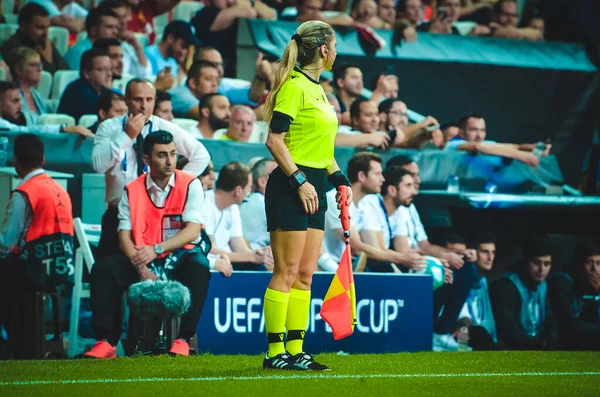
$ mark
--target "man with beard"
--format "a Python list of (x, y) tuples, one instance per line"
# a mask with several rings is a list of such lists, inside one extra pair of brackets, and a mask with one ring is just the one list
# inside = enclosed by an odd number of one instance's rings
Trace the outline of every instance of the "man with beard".
[(50, 24), (50, 17), (48, 11), (43, 7), (38, 4), (33, 3), (29, 3), (21, 8), (18, 19), (19, 29), (15, 34), (2, 43), (0, 47), (0, 54), (3, 59), (8, 59), (9, 53), (12, 49), (19, 47), (26, 47), (34, 49), (40, 54), (43, 70), (53, 74), (58, 70), (70, 69), (68, 65), (51, 41), (48, 40), (48, 31)]
[(229, 127), (231, 117), (230, 104), (228, 100), (224, 95), (214, 93), (203, 95), (200, 101), (200, 113), (198, 125), (190, 129), (190, 134), (197, 139), (212, 139), (216, 130)]
[[(468, 249), (462, 252), (458, 253), (453, 250), (430, 243), (421, 219), (414, 203), (410, 203), (410, 205), (393, 214), (399, 227), (398, 231), (394, 239), (394, 245), (395, 249), (401, 252), (411, 249), (426, 255), (434, 256), (447, 261), (450, 266), (453, 270), (460, 270), (464, 264), (463, 256), (470, 262), (474, 262), (476, 257), (474, 250)], [(388, 167), (395, 166), (399, 166), (408, 171), (413, 178), (414, 181), (415, 197), (418, 193), (421, 180), (420, 178), (419, 167), (415, 161), (407, 156), (396, 156), (387, 162)]]
[(207, 94), (212, 94), (217, 92), (219, 81), (219, 75), (217, 67), (214, 64), (202, 61), (197, 61), (192, 64), (188, 73), (188, 78), (185, 85), (181, 85), (171, 90), (173, 110), (175, 117), (180, 117), (194, 119), (200, 119), (200, 110), (199, 101)]
[(152, 73), (156, 75), (168, 68), (173, 76), (178, 76), (179, 63), (184, 62), (187, 57), (190, 45), (198, 45), (200, 44), (193, 31), (193, 27), (188, 22), (180, 21), (173, 21), (167, 25), (164, 31), (162, 41), (145, 49), (146, 56), (152, 67)]
[[(392, 249), (392, 242), (398, 229), (394, 215), (400, 209), (410, 205), (415, 194), (414, 180), (410, 173), (401, 167), (392, 166), (386, 168), (383, 172), (384, 183), (381, 188), (381, 195), (375, 194), (368, 194), (363, 197), (358, 204), (358, 208), (363, 211), (365, 222), (363, 229), (360, 233), (361, 239), (367, 244), (388, 252)], [(398, 252), (406, 259), (396, 262), (408, 270), (421, 270), (424, 265), (424, 260), (418, 253), (406, 250)], [(367, 268), (373, 272), (401, 272), (396, 266), (388, 261), (371, 258), (367, 261)]]
[[(353, 156), (348, 163), (347, 175), (352, 185), (353, 200), (349, 208), (352, 221), (350, 242), (354, 256), (364, 252), (369, 259), (384, 263), (389, 267), (391, 262), (405, 266), (416, 266), (424, 262), (420, 255), (411, 253), (407, 254), (399, 253), (377, 244), (369, 244), (366, 240), (375, 241), (378, 237), (377, 233), (372, 230), (380, 230), (381, 223), (378, 224), (378, 217), (366, 216), (358, 204), (364, 197), (368, 196), (374, 199), (381, 192), (384, 181), (380, 156), (371, 152), (362, 152)], [(325, 218), (325, 227), (324, 248), (328, 255), (319, 258), (318, 264), (321, 269), (334, 272), (337, 268), (327, 268), (326, 263), (332, 263), (326, 259), (331, 258), (336, 265), (340, 259), (345, 248), (341, 223), (339, 219), (340, 212), (335, 201), (336, 190), (333, 189), (326, 194), (328, 206)], [(395, 175), (405, 174), (398, 169)], [(363, 240), (360, 235), (364, 235), (368, 238)]]

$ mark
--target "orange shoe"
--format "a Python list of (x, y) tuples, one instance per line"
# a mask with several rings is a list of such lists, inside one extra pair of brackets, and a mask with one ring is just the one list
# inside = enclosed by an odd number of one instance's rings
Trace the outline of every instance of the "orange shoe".
[(116, 358), (117, 356), (116, 348), (106, 341), (97, 341), (93, 348), (87, 352), (82, 355), (86, 358), (105, 359)]
[(173, 343), (172, 347), (169, 351), (170, 354), (174, 355), (189, 356), (190, 349), (189, 345), (185, 339), (176, 339)]

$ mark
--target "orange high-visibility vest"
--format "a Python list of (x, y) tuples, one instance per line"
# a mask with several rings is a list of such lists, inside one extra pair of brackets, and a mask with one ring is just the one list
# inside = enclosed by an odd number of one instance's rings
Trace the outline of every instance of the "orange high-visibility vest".
[(73, 238), (74, 232), (71, 199), (67, 192), (54, 180), (46, 172), (33, 177), (16, 189), (28, 202), (32, 210), (32, 221), (25, 237), (25, 249), (27, 253), (27, 263), (26, 272), (30, 282), (39, 286), (72, 283), (74, 272), (74, 249)]
[[(149, 245), (153, 246), (174, 236), (183, 229), (183, 221), (182, 216), (187, 200), (189, 185), (197, 178), (185, 172), (175, 170), (175, 186), (170, 190), (163, 207), (157, 207), (152, 201), (146, 188), (146, 173), (129, 184), (125, 188), (129, 201), (133, 241), (136, 246)], [(187, 244), (182, 248), (189, 249), (195, 248), (195, 244)], [(170, 252), (164, 252), (159, 258), (167, 256)]]

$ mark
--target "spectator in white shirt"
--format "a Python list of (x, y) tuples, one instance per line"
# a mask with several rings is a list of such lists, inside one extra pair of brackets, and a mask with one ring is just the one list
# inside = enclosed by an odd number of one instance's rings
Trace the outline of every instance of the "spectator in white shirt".
[[(209, 93), (200, 98), (199, 110), (198, 125), (191, 128), (189, 132), (195, 139), (213, 139), (216, 131), (220, 129), (228, 128), (230, 124), (231, 114), (229, 101), (224, 95), (213, 93)], [(173, 101), (175, 101), (176, 97), (173, 97)]]
[(117, 228), (118, 224), (117, 213), (117, 206), (124, 190), (125, 185), (143, 173), (144, 168), (141, 159), (141, 153), (143, 138), (151, 131), (163, 130), (172, 133), (177, 153), (189, 159), (183, 170), (196, 176), (200, 175), (208, 164), (210, 157), (204, 146), (184, 130), (172, 123), (152, 115), (156, 94), (155, 88), (149, 81), (142, 79), (133, 79), (127, 85), (125, 95), (129, 113), (126, 117), (117, 117), (105, 121), (98, 129), (92, 154), (92, 164), (97, 173), (105, 173), (106, 189), (106, 200), (108, 208), (102, 219), (102, 234), (99, 246), (99, 251), (103, 255), (110, 255), (118, 251)]
[(82, 126), (68, 126), (61, 124), (51, 124), (24, 126), (13, 123), (20, 118), (22, 107), (21, 97), (17, 83), (6, 81), (0, 81), (0, 129), (5, 129), (10, 132), (21, 133), (44, 133), (57, 134), (62, 132), (67, 133), (75, 133), (83, 136), (94, 137), (94, 134), (88, 129)]
[(250, 169), (246, 165), (235, 162), (231, 162), (224, 166), (220, 171), (214, 190), (206, 192), (204, 213), (205, 217), (205, 229), (212, 242), (211, 254), (226, 255), (230, 260), (235, 270), (273, 270), (273, 259), (270, 247), (252, 249), (244, 237), (239, 207), (250, 191), (252, 184), (252, 177)]
[[(517, 144), (499, 143), (485, 139), (487, 134), (485, 120), (481, 114), (472, 113), (461, 118), (458, 123), (459, 127), (459, 135), (448, 142), (445, 147), (446, 150), (453, 150), (466, 151), (473, 154), (480, 153), (494, 156), (498, 156), (517, 160), (534, 167), (539, 164), (539, 157), (531, 153), (537, 148), (538, 144)], [(540, 157), (544, 157), (549, 155), (551, 147), (551, 143), (541, 143)]]
[(161, 90), (157, 90), (156, 95), (156, 99), (153, 114), (159, 117), (168, 121), (173, 121), (174, 117), (173, 112), (171, 95), (166, 91)]
[(193, 30), (193, 26), (187, 22), (178, 20), (169, 23), (165, 28), (161, 42), (146, 48), (145, 51), (146, 56), (151, 65), (153, 74), (157, 75), (161, 72), (169, 72), (174, 76), (178, 76), (179, 72), (179, 64), (184, 63), (188, 56), (190, 46), (195, 45), (199, 46), (200, 44)]
[[(352, 185), (353, 200), (349, 208), (351, 219), (350, 241), (353, 257), (364, 252), (370, 260), (386, 263), (388, 268), (397, 269), (388, 264), (395, 263), (405, 266), (418, 265), (423, 263), (423, 259), (417, 253), (398, 253), (379, 243), (379, 233), (382, 225), (377, 223), (378, 217), (369, 212), (366, 216), (362, 208), (357, 205), (364, 197), (377, 198), (384, 182), (380, 156), (371, 152), (362, 152), (353, 156), (348, 163), (347, 175)], [(335, 200), (337, 192), (333, 189), (327, 193), (328, 207), (325, 217), (325, 234), (323, 244), (326, 252), (336, 265), (338, 264), (345, 248), (342, 226), (339, 218), (340, 211)], [(322, 256), (318, 262), (320, 269), (328, 271), (335, 271), (336, 267), (326, 267), (332, 263)], [(367, 244), (367, 240), (372, 242)]]
[(213, 139), (228, 140), (238, 142), (248, 142), (253, 132), (254, 124), (256, 121), (256, 115), (252, 109), (247, 106), (241, 105), (236, 105), (231, 108), (231, 113), (229, 127), (225, 130), (223, 129), (215, 132)]
[(240, 210), (243, 234), (248, 241), (252, 249), (257, 249), (270, 245), (270, 234), (267, 230), (267, 223), (265, 205), (265, 194), (266, 186), (270, 173), (277, 167), (277, 163), (271, 159), (264, 158), (256, 162), (252, 168), (253, 192), (243, 202), (240, 206)]
[(200, 113), (199, 101), (207, 94), (216, 93), (219, 83), (218, 70), (213, 64), (202, 61), (196, 61), (189, 69), (186, 83), (175, 88), (171, 91), (173, 106), (173, 110), (176, 117), (195, 119), (199, 119)]
[[(394, 214), (394, 222), (398, 228), (395, 234), (393, 245), (395, 249), (402, 252), (412, 249), (424, 255), (431, 255), (447, 261), (451, 268), (455, 270), (462, 268), (464, 261), (463, 256), (473, 262), (475, 258), (473, 250), (467, 250), (462, 253), (458, 253), (443, 247), (436, 245), (430, 243), (419, 215), (414, 203), (410, 203), (408, 207), (401, 210)], [(396, 156), (388, 161), (387, 166), (399, 166), (408, 171), (413, 178), (414, 182), (415, 195), (419, 194), (418, 193), (421, 180), (417, 163), (408, 156)]]

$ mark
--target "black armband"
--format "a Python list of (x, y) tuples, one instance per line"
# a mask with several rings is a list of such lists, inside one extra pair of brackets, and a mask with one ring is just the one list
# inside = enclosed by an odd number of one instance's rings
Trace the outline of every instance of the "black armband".
[(269, 127), (273, 133), (281, 133), (288, 132), (289, 130), (292, 119), (291, 117), (285, 114), (278, 112), (274, 111)]
[(329, 175), (328, 178), (329, 182), (335, 187), (344, 186), (351, 186), (351, 184), (349, 180), (344, 173), (340, 170), (339, 170)]
[(288, 179), (291, 185), (295, 188), (297, 188), (307, 182), (307, 180), (306, 175), (300, 170), (298, 169), (288, 177)]

